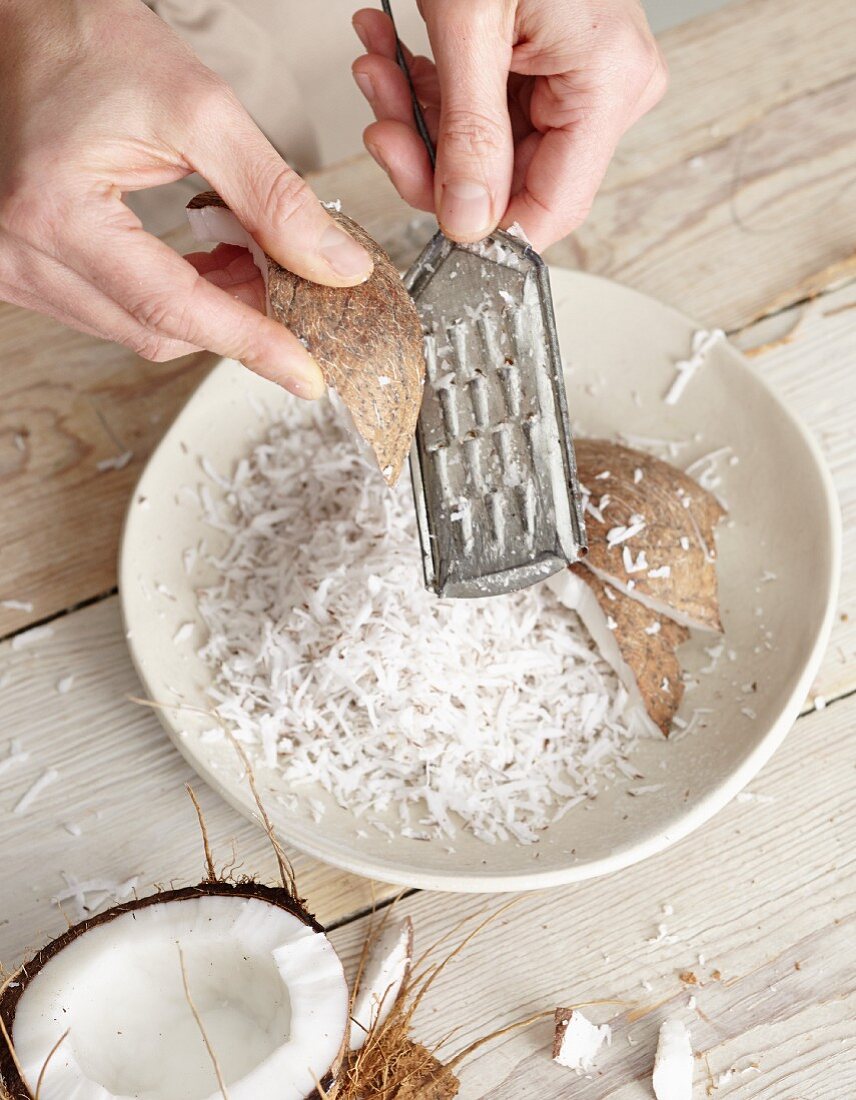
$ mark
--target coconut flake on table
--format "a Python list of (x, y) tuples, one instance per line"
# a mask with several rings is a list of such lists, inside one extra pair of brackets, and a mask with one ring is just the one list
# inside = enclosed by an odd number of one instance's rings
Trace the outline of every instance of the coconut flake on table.
[(62, 905), (66, 902), (73, 900), (77, 919), (82, 920), (92, 915), (107, 902), (115, 903), (124, 901), (133, 896), (137, 888), (139, 876), (135, 876), (123, 881), (102, 878), (80, 881), (72, 874), (61, 872), (67, 886), (52, 897), (51, 904)]
[(27, 812), (43, 791), (59, 779), (60, 775), (59, 771), (53, 768), (48, 768), (42, 773), (22, 796), (15, 805), (12, 812), (16, 815), (21, 815)]
[(29, 613), (33, 611), (33, 602), (14, 599), (5, 599), (0, 602), (0, 607), (7, 610)]
[(56, 689), (59, 694), (67, 694), (72, 689), (75, 677), (73, 673), (60, 678), (57, 682)]
[(53, 629), (49, 626), (43, 625), (37, 626), (14, 636), (11, 641), (11, 647), (13, 651), (17, 651), (53, 636)]
[(220, 719), (247, 745), (251, 754), (279, 772), (283, 789), (317, 784), (358, 818), (390, 837), (412, 828), (429, 837), (454, 836), (460, 826), (484, 841), (534, 842), (568, 800), (593, 796), (648, 729), (627, 707), (628, 695), (575, 616), (545, 584), (485, 601), (439, 600), (420, 585), (420, 551), (409, 487), (386, 488), (367, 459), (354, 451), (349, 433), (329, 406), (287, 407), (229, 482), (222, 501), (200, 491), (204, 517), (223, 534), (218, 548), (201, 555), (217, 581), (198, 592), (198, 610), (209, 636), (200, 654), (213, 672), (209, 695)]
[(21, 741), (16, 738), (11, 741), (6, 756), (0, 759), (0, 776), (20, 764), (27, 762), (30, 756), (29, 752), (23, 750)]
[(557, 1064), (575, 1070), (578, 1074), (593, 1068), (595, 1057), (603, 1045), (611, 1046), (612, 1032), (609, 1025), (594, 1025), (577, 1009), (571, 1010), (559, 1008), (555, 1014), (555, 1030), (553, 1050), (553, 1059)]
[(680, 1020), (673, 1018), (664, 1021), (660, 1029), (652, 1080), (653, 1089), (657, 1100), (692, 1100), (692, 1083), (694, 1067), (694, 1060), (689, 1032), (686, 1027)]
[(133, 458), (133, 452), (126, 451), (118, 455), (101, 460), (96, 465), (96, 469), (100, 472), (106, 472), (112, 470), (120, 470), (126, 467)]

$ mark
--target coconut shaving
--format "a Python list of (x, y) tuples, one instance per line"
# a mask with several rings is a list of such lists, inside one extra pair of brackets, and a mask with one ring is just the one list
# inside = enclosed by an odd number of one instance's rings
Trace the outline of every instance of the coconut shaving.
[(386, 835), (396, 832), (419, 839), (454, 836), (460, 827), (485, 841), (537, 842), (540, 831), (573, 806), (596, 794), (599, 783), (627, 772), (626, 758), (644, 728), (612, 670), (600, 657), (576, 616), (544, 585), (486, 600), (440, 600), (422, 588), (416, 524), (409, 485), (388, 489), (333, 407), (328, 404), (286, 409), (230, 476), (203, 465), (221, 492), (204, 485), (197, 496), (208, 522), (222, 534), (221, 550), (203, 547), (198, 558), (216, 580), (198, 592), (198, 607), (209, 637), (200, 653), (214, 674), (209, 693), (220, 719), (269, 766), (278, 769), (291, 792), (318, 784), (345, 808)]

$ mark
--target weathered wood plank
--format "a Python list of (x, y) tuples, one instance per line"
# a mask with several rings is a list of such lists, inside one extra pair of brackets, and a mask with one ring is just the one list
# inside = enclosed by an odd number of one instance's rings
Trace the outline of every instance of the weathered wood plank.
[[(856, 857), (853, 852), (856, 806), (852, 797), (852, 770), (841, 766), (851, 747), (856, 701), (851, 698), (804, 719), (751, 788), (755, 799), (733, 802), (709, 824), (672, 850), (613, 876), (521, 899), (475, 939), (441, 976), (416, 1019), (416, 1037), (431, 1044), (455, 1030), (449, 1053), (490, 1032), (543, 1009), (606, 997), (628, 1002), (627, 1006), (586, 1009), (591, 1019), (613, 1023), (613, 1047), (603, 1051), (591, 1076), (582, 1078), (550, 1062), (551, 1026), (547, 1021), (507, 1036), (477, 1053), (462, 1071), (462, 1100), (552, 1100), (571, 1095), (586, 1100), (648, 1100), (657, 1029), (666, 1016), (677, 1013), (691, 1029), (697, 1059), (694, 1097), (704, 1097), (706, 1085), (720, 1079), (714, 1097), (751, 1097), (756, 1100), (817, 1100), (856, 1093), (852, 1022), (856, 1004), (856, 920)], [(442, 957), (484, 913), (498, 911), (499, 902), (476, 897), (458, 898), (452, 907), (443, 895), (422, 894), (399, 903), (399, 911), (414, 916), (418, 949), (448, 937), (434, 957)], [(353, 965), (368, 923), (361, 919), (334, 933), (338, 945)], [(721, 1081), (720, 1075), (755, 1065), (760, 1070)], [(696, 985), (679, 979), (686, 970), (699, 979)], [(659, 924), (667, 931), (656, 943)], [(471, 923), (456, 931), (465, 916)]]
[[(591, 1100), (637, 1100), (651, 1095), (647, 1083), (657, 1027), (665, 1014), (679, 1010), (692, 1025), (697, 1050), (707, 1052), (713, 1076), (756, 1063), (762, 1074), (735, 1077), (714, 1095), (769, 1098), (845, 1096), (856, 1084), (851, 1024), (856, 998), (852, 958), (856, 945), (853, 837), (856, 820), (849, 769), (840, 765), (850, 746), (856, 703), (851, 697), (804, 719), (750, 789), (751, 797), (731, 804), (709, 824), (677, 847), (618, 875), (520, 899), (447, 971), (417, 1021), (418, 1035), (433, 1040), (460, 1026), (455, 1047), (536, 1010), (578, 1000), (617, 997), (645, 1010), (631, 1022), (626, 1008), (617, 1013), (614, 1044), (593, 1080), (576, 1079), (549, 1063), (549, 1027), (543, 1024), (504, 1039), (475, 1057), (464, 1073), (464, 1098), (563, 1097), (569, 1088)], [(16, 653), (1, 647), (0, 673), (8, 677), (0, 706), (0, 746), (11, 735), (20, 736), (32, 759), (0, 775), (0, 822), (4, 835), (5, 877), (0, 956), (8, 963), (64, 925), (49, 898), (64, 886), (62, 872), (84, 879), (124, 880), (138, 874), (141, 891), (155, 881), (191, 881), (201, 870), (202, 858), (195, 818), (181, 788), (189, 773), (150, 713), (125, 702), (135, 683), (124, 652), (113, 599), (56, 622), (54, 636)], [(198, 783), (218, 861), (231, 859), (233, 837), (244, 869), (270, 876), (274, 867), (259, 833)], [(323, 919), (332, 919), (370, 903), (371, 886), (297, 857), (300, 884)], [(499, 909), (499, 899), (423, 895), (400, 904), (415, 916), (422, 947), (451, 932), (461, 918)], [(20, 817), (9, 810), (45, 767), (56, 767), (61, 777)], [(366, 929), (364, 920), (336, 932), (337, 943), (352, 962)], [(55, 684), (70, 673), (76, 676), (69, 692), (57, 695)], [(690, 987), (677, 976), (691, 970), (701, 983)], [(707, 1075), (700, 1061), (696, 1081), (701, 1096)], [(661, 922), (674, 938), (654, 942)], [(704, 1016), (685, 1007), (692, 994)], [(82, 835), (73, 837), (62, 826), (79, 826)]]
[[(626, 281), (699, 317), (734, 330), (774, 305), (778, 308), (803, 295), (818, 271), (820, 286), (839, 278), (856, 246), (856, 205), (849, 200), (856, 175), (856, 114), (851, 60), (856, 44), (856, 30), (845, 0), (808, 7), (803, 0), (748, 0), (670, 32), (662, 39), (672, 68), (672, 93), (623, 142), (589, 221), (576, 237), (555, 249), (554, 258)], [(150, 365), (115, 347), (90, 340), (21, 310), (0, 306), (0, 598), (33, 602), (33, 612), (0, 610), (0, 636), (110, 590), (115, 583), (115, 556), (122, 514), (132, 483), (162, 431), (207, 368), (200, 356), (165, 365)], [(313, 183), (324, 197), (337, 197), (402, 259), (414, 253), (426, 227), (405, 233), (412, 216), (374, 163), (363, 156), (314, 176)], [(124, 469), (97, 473), (97, 462), (131, 450), (135, 456)], [(188, 235), (182, 230), (170, 236), (175, 247), (189, 247)]]
[[(115, 585), (117, 547), (125, 504), (142, 466), (173, 417), (214, 360), (208, 355), (189, 356), (168, 364), (151, 364), (116, 346), (97, 341), (10, 306), (0, 304), (0, 351), (4, 360), (0, 380), (0, 599), (32, 604), (32, 611), (0, 608), (0, 637), (107, 591)], [(100, 471), (97, 464), (122, 457), (128, 451), (132, 456), (123, 468)]]
[[(202, 848), (193, 808), (183, 788), (193, 780), (204, 810), (218, 866), (231, 862), (235, 855), (246, 872), (274, 879), (275, 865), (262, 831), (236, 813), (198, 779), (176, 751), (153, 712), (127, 700), (141, 688), (128, 658), (117, 601), (114, 597), (55, 621), (52, 636), (15, 651), (8, 642), (0, 646), (0, 829), (4, 866), (0, 923), (0, 959), (8, 965), (29, 946), (37, 945), (63, 927), (64, 919), (50, 901), (65, 885), (63, 873), (84, 880), (108, 879), (121, 883), (137, 875), (141, 893), (157, 882), (194, 882), (203, 876)], [(298, 882), (323, 921), (331, 921), (372, 904), (372, 884), (294, 853)], [(24, 814), (15, 815), (14, 806), (44, 771), (53, 768), (60, 774)], [(9, 744), (16, 737), (30, 759), (13, 766), (3, 765)], [(71, 689), (61, 695), (56, 685), (73, 675)]]

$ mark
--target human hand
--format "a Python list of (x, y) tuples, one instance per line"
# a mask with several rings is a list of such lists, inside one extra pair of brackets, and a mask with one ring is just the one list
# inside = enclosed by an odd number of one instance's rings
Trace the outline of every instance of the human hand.
[(296, 337), (263, 314), (263, 281), (246, 251), (228, 246), (183, 258), (146, 232), (122, 199), (123, 192), (156, 186), (198, 172), (216, 189), (252, 236), (279, 264), (308, 279), (333, 286), (355, 286), (371, 273), (369, 254), (338, 228), (304, 182), (282, 160), (229, 90), (166, 25), (137, 0), (52, 0), (35, 12), (27, 0), (8, 0), (3, 6), (0, 56), (0, 296), (92, 334), (120, 342), (146, 358), (160, 362), (202, 348), (236, 359), (302, 397), (316, 397), (325, 391), (320, 369)]
[(354, 26), (367, 51), (353, 66), (354, 77), (374, 110), (377, 121), (365, 130), (365, 144), (407, 202), (420, 209), (436, 211), (441, 227), (452, 239), (477, 241), (498, 225), (520, 224), (537, 249), (543, 249), (584, 222), (620, 136), (662, 97), (667, 83), (667, 68), (638, 0), (420, 0), (435, 60), (408, 55), (418, 96), (438, 149), (433, 179), (428, 156), (414, 125), (408, 85), (395, 62), (395, 37), (390, 19), (377, 9), (356, 12)]

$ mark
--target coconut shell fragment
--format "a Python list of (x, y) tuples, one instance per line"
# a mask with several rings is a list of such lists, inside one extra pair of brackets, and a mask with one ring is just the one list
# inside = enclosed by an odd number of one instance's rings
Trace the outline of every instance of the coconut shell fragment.
[[(349, 411), (359, 434), (370, 444), (385, 480), (394, 485), (409, 453), (419, 413), (425, 369), (421, 325), (417, 311), (388, 255), (356, 222), (332, 208), (329, 215), (370, 253), (375, 265), (370, 278), (358, 286), (343, 288), (323, 286), (303, 279), (267, 257), (267, 285), (270, 313), (301, 339), (322, 370), (326, 383), (337, 391)], [(216, 192), (204, 192), (187, 204), (189, 213), (211, 207), (226, 207)]]
[(682, 701), (684, 689), (677, 649), (690, 637), (688, 629), (611, 587), (583, 566), (577, 564), (569, 568), (591, 590), (611, 630), (621, 657), (632, 673), (638, 687), (642, 703), (649, 718), (665, 736), (669, 735), (673, 719)]
[(683, 624), (715, 631), (722, 631), (718, 602), (714, 530), (726, 512), (715, 498), (684, 472), (650, 455), (605, 440), (579, 439), (575, 445), (580, 480), (589, 496), (586, 519), (589, 547), (585, 565), (600, 577), (640, 601)]

